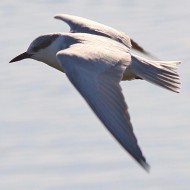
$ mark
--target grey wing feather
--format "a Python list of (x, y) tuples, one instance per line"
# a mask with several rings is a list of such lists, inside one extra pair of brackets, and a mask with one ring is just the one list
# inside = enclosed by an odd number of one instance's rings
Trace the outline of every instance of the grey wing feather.
[[(118, 141), (132, 156), (142, 167), (148, 171), (149, 167), (138, 145), (137, 140), (133, 132), (132, 126), (128, 112), (128, 109), (123, 96), (121, 87), (120, 87), (119, 83), (126, 67), (126, 63), (119, 63), (115, 65), (107, 66), (99, 57), (98, 61), (95, 59), (83, 56), (84, 51), (88, 56), (92, 51), (93, 53), (98, 52), (97, 55), (100, 55), (97, 49), (91, 48), (89, 52), (85, 49), (81, 49), (80, 46), (80, 51), (76, 51), (73, 49), (69, 49), (58, 52), (57, 57), (60, 64), (64, 69), (67, 76), (71, 82), (87, 102), (94, 112), (106, 127)], [(83, 52), (82, 54), (79, 52)]]
[(128, 36), (128, 35), (113, 28), (88, 19), (76, 16), (65, 14), (62, 14), (54, 16), (56, 17), (54, 18), (59, 19), (65, 22), (70, 26), (71, 32), (77, 32), (88, 33), (102, 36), (110, 38), (119, 42), (130, 48), (132, 44), (132, 48), (142, 53), (152, 57), (152, 55), (147, 51), (143, 48), (136, 42)]
[(77, 32), (88, 33), (102, 36), (110, 38), (124, 44), (126, 46), (130, 48), (131, 46), (131, 42), (129, 36), (124, 33), (114, 29), (114, 28), (107, 26), (91, 20), (84, 18), (76, 16), (64, 14), (60, 14), (62, 15), (56, 15), (55, 18), (58, 19), (59, 19), (65, 22), (70, 26), (71, 30), (71, 32)]

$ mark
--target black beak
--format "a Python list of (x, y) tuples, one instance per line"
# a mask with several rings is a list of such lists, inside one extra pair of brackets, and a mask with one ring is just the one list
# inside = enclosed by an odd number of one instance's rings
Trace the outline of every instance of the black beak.
[(32, 57), (30, 56), (32, 55), (26, 52), (25, 52), (21, 54), (16, 57), (9, 62), (10, 63), (19, 61), (24, 59)]

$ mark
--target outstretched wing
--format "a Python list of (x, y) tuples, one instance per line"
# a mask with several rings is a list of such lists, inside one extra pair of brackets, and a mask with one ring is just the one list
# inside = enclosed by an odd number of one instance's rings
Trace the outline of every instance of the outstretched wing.
[(59, 63), (61, 67), (63, 67), (66, 74), (69, 79), (74, 86), (83, 97), (98, 117), (106, 127), (118, 141), (132, 156), (142, 167), (148, 170), (149, 166), (146, 161), (137, 143), (137, 140), (133, 132), (132, 126), (129, 115), (127, 106), (125, 102), (121, 87), (120, 87), (119, 83), (123, 75), (123, 73), (130, 61), (130, 57), (127, 53), (116, 56), (117, 52), (114, 53), (102, 48), (96, 47), (89, 45), (88, 46), (82, 45), (76, 46), (76, 45), (61, 51), (57, 53), (57, 58)]
[(76, 16), (65, 14), (62, 14), (54, 16), (56, 17), (54, 18), (59, 19), (65, 22), (70, 26), (71, 32), (76, 33), (74, 32), (88, 33), (102, 36), (110, 38), (119, 42), (130, 48), (132, 43), (132, 48), (144, 54), (151, 56), (151, 54), (145, 50), (137, 43), (134, 40), (130, 39), (130, 37), (124, 33), (117, 30), (113, 28), (99, 23), (91, 20)]

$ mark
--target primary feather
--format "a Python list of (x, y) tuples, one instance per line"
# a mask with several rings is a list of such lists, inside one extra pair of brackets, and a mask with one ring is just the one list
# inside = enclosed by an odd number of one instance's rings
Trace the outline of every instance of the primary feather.
[(93, 21), (92, 20), (77, 16), (65, 14), (61, 14), (57, 15), (53, 18), (59, 19), (67, 23), (70, 27), (70, 32), (75, 33), (86, 33), (98, 35), (110, 38), (119, 42), (130, 48), (132, 45), (132, 48), (144, 54), (151, 56), (152, 55), (138, 44), (138, 43), (131, 39), (130, 38), (126, 33), (120, 31), (113, 28), (97, 22)]

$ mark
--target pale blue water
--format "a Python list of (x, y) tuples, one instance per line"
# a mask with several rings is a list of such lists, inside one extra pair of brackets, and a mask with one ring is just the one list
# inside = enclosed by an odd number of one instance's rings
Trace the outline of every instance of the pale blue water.
[[(118, 0), (90, 1), (46, 0), (36, 1), (0, 0), (0, 26), (1, 30), (0, 45), (1, 52), (0, 57), (0, 86), (1, 90), (0, 97), (0, 189), (5, 190), (31, 190), (35, 189), (44, 190), (81, 190), (88, 189), (105, 190), (126, 189), (145, 190), (187, 190), (190, 186), (190, 100), (190, 62), (190, 24), (190, 2), (186, 0), (177, 1), (143, 0)], [(126, 32), (148, 50), (161, 59), (182, 60), (179, 70), (181, 76), (182, 86), (182, 94), (175, 94), (142, 81), (124, 82), (122, 85), (134, 127), (134, 130), (144, 154), (151, 166), (151, 171), (149, 175), (119, 146), (94, 115), (63, 74), (41, 63), (31, 60), (27, 60), (13, 64), (7, 64), (13, 57), (25, 51), (32, 40), (39, 35), (51, 32), (68, 31), (68, 26), (61, 22), (53, 19), (53, 15), (59, 13), (66, 13), (86, 17), (117, 28)]]

